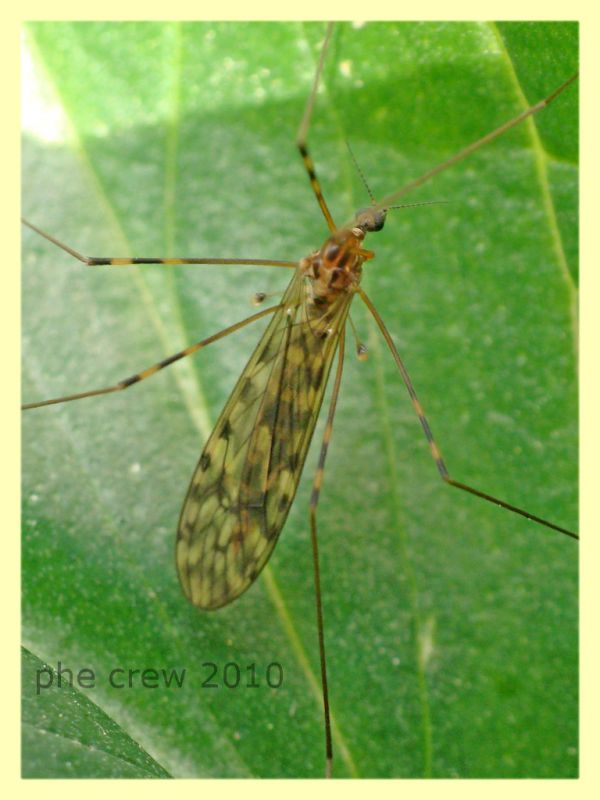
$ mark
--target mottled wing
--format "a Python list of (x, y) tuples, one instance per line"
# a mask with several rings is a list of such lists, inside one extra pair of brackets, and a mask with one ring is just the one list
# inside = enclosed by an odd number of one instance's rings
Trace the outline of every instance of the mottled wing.
[(205, 609), (216, 609), (231, 602), (250, 586), (264, 566), (273, 550), (293, 501), (322, 400), (328, 376), (352, 296), (346, 295), (320, 313), (304, 299), (304, 278), (298, 272), (290, 283), (282, 301), (239, 379), (203, 451), (191, 481), (179, 521), (176, 556), (179, 578), (186, 595), (195, 605)]

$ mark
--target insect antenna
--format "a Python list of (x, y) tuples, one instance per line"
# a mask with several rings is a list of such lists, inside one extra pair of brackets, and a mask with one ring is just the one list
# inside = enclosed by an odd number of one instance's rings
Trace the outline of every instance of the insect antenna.
[(376, 200), (372, 191), (360, 166), (358, 162), (350, 144), (349, 140), (345, 139), (345, 143), (350, 155), (351, 159), (358, 174), (371, 200), (373, 206), (377, 205), (376, 204)]
[[(356, 170), (359, 175), (364, 186), (371, 200), (373, 206), (379, 208), (382, 204), (378, 204), (362, 170), (350, 145), (349, 141), (345, 140), (346, 145)], [(440, 204), (446, 204), (451, 201), (445, 200), (431, 200), (425, 201), (405, 204), (391, 205), (385, 207), (385, 211), (396, 209), (412, 208)]]

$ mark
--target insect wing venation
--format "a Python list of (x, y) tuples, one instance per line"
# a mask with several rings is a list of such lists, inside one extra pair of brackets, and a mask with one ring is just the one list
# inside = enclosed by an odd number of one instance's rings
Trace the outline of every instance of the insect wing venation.
[(205, 609), (216, 609), (231, 602), (248, 588), (263, 568), (273, 550), (293, 501), (324, 393), (327, 379), (353, 294), (346, 294), (321, 311), (304, 296), (304, 277), (299, 270), (292, 280), (277, 310), (239, 379), (202, 453), (190, 484), (179, 522), (176, 555), (178, 574), (185, 593), (193, 604)]

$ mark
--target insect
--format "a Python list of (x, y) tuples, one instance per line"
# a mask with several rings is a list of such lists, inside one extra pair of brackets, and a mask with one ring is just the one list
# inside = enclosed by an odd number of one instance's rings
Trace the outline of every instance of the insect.
[[(323, 564), (326, 611), (338, 775), (568, 775), (574, 773), (574, 550), (512, 517), (439, 486), (403, 388), (366, 315), (356, 309), (354, 322), (372, 350), (365, 366), (347, 360), (342, 397), (319, 510)], [(182, 602), (175, 582), (164, 588), (181, 491), (215, 414), (259, 334), (250, 328), (162, 382), (93, 404), (72, 404), (26, 421), (24, 511), (25, 641), (40, 656), (103, 668), (122, 660), (150, 665), (173, 657), (192, 672), (204, 662), (281, 662), (288, 678), (281, 693), (171, 692), (162, 704), (142, 692), (123, 697), (99, 688), (94, 697), (174, 774), (253, 775), (320, 775), (322, 756), (306, 506), (310, 480), (304, 483), (267, 577), (231, 607), (202, 619)], [(47, 228), (75, 246), (96, 233), (95, 252), (195, 252), (199, 235), (203, 254), (282, 257), (306, 255), (325, 234), (300, 165), (292, 182), (293, 138), (313, 70), (304, 59), (322, 36), (323, 27), (223, 28), (47, 26), (33, 34), (77, 132), (81, 162), (66, 148), (33, 140), (31, 158)], [(557, 280), (552, 243), (539, 243), (540, 193), (524, 133), (441, 176), (428, 198), (450, 200), (446, 206), (400, 211), (388, 223), (365, 285), (396, 337), (453, 473), (480, 486), (494, 481), (495, 494), (561, 520), (573, 517), (573, 390), (566, 386), (572, 331), (562, 273)], [(226, 268), (96, 272), (69, 263), (43, 243), (27, 239), (32, 254), (26, 292), (25, 396), (52, 396), (67, 387), (92, 387), (130, 373), (153, 358), (236, 321), (251, 291), (282, 289), (287, 276)], [(341, 29), (325, 79), (330, 91), (318, 108), (309, 139), (326, 195), (347, 203), (335, 219), (349, 217), (363, 190), (349, 173), (331, 174), (329, 164), (349, 163), (342, 139), (348, 136), (376, 193), (392, 190), (514, 114), (514, 94), (502, 93), (496, 72), (474, 100), (454, 70), (444, 72), (445, 93), (434, 91), (432, 69), (415, 69), (435, 32), (442, 53), (458, 58), (457, 29), (383, 25)], [(184, 55), (180, 96), (155, 55), (175, 48)], [(482, 55), (490, 45), (489, 28), (460, 28)], [(285, 83), (297, 103), (277, 84), (284, 44), (294, 54)], [(119, 53), (112, 70), (87, 62), (97, 51)], [(569, 64), (531, 99), (536, 99), (574, 70)], [(105, 107), (94, 78), (104, 85), (109, 74), (114, 82)], [(134, 85), (142, 112), (134, 123), (129, 116)], [(219, 168), (229, 141), (241, 157)], [(238, 84), (235, 72), (258, 62)], [(557, 104), (542, 116), (564, 118)], [(186, 78), (215, 75), (214, 84)], [(232, 56), (216, 62), (226, 43)], [(27, 213), (37, 220), (35, 196)], [(148, 167), (157, 153), (158, 175)]]

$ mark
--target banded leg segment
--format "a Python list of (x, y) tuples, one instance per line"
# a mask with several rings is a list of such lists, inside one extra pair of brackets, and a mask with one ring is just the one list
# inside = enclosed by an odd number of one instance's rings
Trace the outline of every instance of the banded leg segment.
[(128, 258), (114, 257), (95, 257), (87, 256), (74, 249), (24, 218), (20, 218), (23, 224), (45, 239), (88, 266), (118, 266), (151, 264), (168, 265), (237, 265), (270, 266), (290, 268), (297, 268), (297, 262), (279, 260), (257, 259), (222, 258), (169, 258), (147, 257)]
[(323, 436), (317, 469), (314, 477), (310, 503), (310, 520), (316, 607), (323, 703), (325, 738), (325, 753), (326, 757), (325, 772), (325, 778), (332, 778), (333, 749), (332, 744), (331, 719), (329, 701), (324, 633), (324, 627), (319, 562), (316, 513), (324, 472), (324, 467), (332, 432), (334, 417), (342, 378), (345, 344), (345, 331), (341, 331), (338, 353), (338, 360), (328, 415)]
[(329, 23), (321, 50), (320, 56), (311, 91), (307, 101), (296, 139), (296, 143), (303, 161), (304, 166), (308, 175), (311, 187), (331, 232), (335, 232), (337, 229), (322, 192), (313, 161), (308, 151), (306, 142), (319, 84), (327, 51), (333, 30), (333, 23)]
[(577, 540), (579, 535), (571, 531), (475, 488), (456, 480), (450, 476), (438, 446), (434, 438), (429, 424), (405, 366), (381, 317), (363, 289), (359, 287), (358, 291), (362, 299), (373, 316), (386, 341), (399, 370), (430, 447), (431, 453), (441, 478), (448, 484), (522, 516), (530, 520)]
[(121, 391), (150, 377), (166, 367), (192, 354), (214, 342), (234, 332), (259, 319), (275, 312), (281, 308), (281, 304), (262, 310), (247, 318), (181, 350), (143, 370), (115, 384), (97, 389), (42, 401), (24, 404), (20, 407), (23, 411), (45, 406), (64, 403), (95, 396)]

